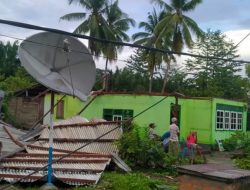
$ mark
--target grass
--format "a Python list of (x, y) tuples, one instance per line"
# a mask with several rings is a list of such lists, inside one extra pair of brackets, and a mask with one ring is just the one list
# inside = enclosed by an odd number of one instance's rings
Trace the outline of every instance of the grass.
[(77, 187), (72, 189), (75, 190), (95, 190), (93, 189), (100, 190), (108, 189), (111, 190), (162, 190), (176, 190), (177, 186), (176, 182), (168, 183), (166, 179), (160, 175), (158, 175), (154, 173), (140, 173), (142, 172), (128, 174), (124, 174), (113, 172), (109, 172), (104, 174), (101, 180), (97, 186), (89, 187)]
[[(103, 174), (101, 179), (98, 184), (94, 186), (78, 187), (67, 188), (65, 189), (76, 190), (177, 190), (177, 182), (166, 177), (165, 173), (163, 172), (159, 173), (152, 170), (147, 170), (149, 171), (138, 172), (127, 174), (115, 172), (106, 172)], [(37, 190), (40, 188), (38, 187), (27, 187), (25, 188), (17, 187), (18, 190)]]

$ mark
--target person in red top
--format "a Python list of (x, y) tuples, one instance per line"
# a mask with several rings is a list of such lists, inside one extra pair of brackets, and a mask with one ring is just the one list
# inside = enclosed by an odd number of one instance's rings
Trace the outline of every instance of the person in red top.
[(188, 135), (187, 140), (187, 145), (189, 149), (195, 149), (200, 156), (201, 154), (201, 147), (197, 145), (197, 134), (194, 132), (192, 132)]

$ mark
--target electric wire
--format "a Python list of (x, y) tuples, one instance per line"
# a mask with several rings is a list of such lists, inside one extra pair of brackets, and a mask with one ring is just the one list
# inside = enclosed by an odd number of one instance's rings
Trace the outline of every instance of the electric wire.
[(80, 147), (74, 150), (69, 153), (66, 154), (55, 160), (52, 160), (52, 162), (45, 165), (43, 167), (36, 170), (35, 170), (29, 174), (25, 176), (20, 178), (20, 179), (9, 184), (1, 188), (0, 189), (0, 190), (4, 190), (19, 182), (20, 182), (25, 179), (36, 173), (40, 171), (44, 171), (50, 165), (48, 164), (53, 164), (60, 161), (69, 156), (73, 154), (82, 149), (90, 144), (94, 143), (95, 142), (103, 137), (119, 128), (124, 124), (130, 123), (134, 119), (152, 108), (153, 107), (157, 105), (163, 101), (167, 98), (169, 97), (167, 96), (165, 96), (165, 97), (161, 99), (155, 103), (143, 110), (134, 116), (126, 120), (120, 121), (118, 126), (112, 129), (101, 135), (95, 139), (92, 140)]
[[(36, 30), (41, 30), (55, 33), (60, 34), (71, 36), (83, 39), (91, 40), (103, 43), (110, 43), (115, 45), (124, 46), (135, 48), (139, 48), (147, 50), (170, 54), (175, 54), (187, 56), (198, 57), (208, 59), (212, 59), (228, 61), (236, 62), (241, 63), (250, 63), (250, 61), (239, 60), (227, 59), (219, 57), (207, 56), (205, 56), (194, 54), (182, 52), (178, 52), (166, 50), (155, 48), (144, 46), (136, 44), (132, 44), (123, 42), (107, 40), (105, 39), (101, 39), (89, 36), (77, 34), (72, 33), (60, 30), (49, 28), (37, 26), (29, 24), (12, 21), (4, 20), (0, 19), (0, 23), (14, 26), (24, 28)], [(74, 153), (99, 139), (117, 129), (121, 126), (120, 125), (96, 138), (71, 152), (67, 154), (56, 160), (52, 161), (52, 163), (49, 163), (52, 164), (58, 162)], [(14, 184), (19, 182), (28, 177), (42, 170), (42, 171), (46, 169), (46, 168), (50, 165), (48, 164), (38, 170), (36, 170), (28, 175), (27, 175), (16, 181), (0, 189), (3, 190), (9, 187)], [(127, 122), (131, 121), (135, 118), (147, 111), (167, 98), (169, 96), (167, 96), (162, 99), (151, 106), (147, 108), (130, 119), (124, 121), (122, 122)], [(246, 37), (241, 40), (236, 46), (237, 46), (243, 41), (250, 35), (250, 32)], [(20, 40), (24, 40), (22, 39), (17, 39)], [(6, 37), (10, 37), (8, 36), (6, 35)], [(5, 35), (0, 35), (3, 36)], [(40, 44), (43, 45), (45, 44)]]
[(237, 47), (250, 35), (250, 31), (246, 36), (235, 45), (235, 47)]
[[(39, 45), (41, 45), (49, 47), (63, 49), (63, 47), (61, 47), (49, 44), (42, 43), (29, 40), (22, 38), (20, 38), (4, 34), (1, 34), (0, 32), (0, 36), (5, 37), (12, 39), (19, 40), (19, 41), (23, 41), (33, 43)], [(77, 50), (71, 49), (70, 51), (75, 53), (79, 53), (93, 56), (94, 57), (104, 58), (104, 59), (108, 58), (108, 57), (100, 55), (97, 56), (97, 55), (92, 54), (88, 52), (79, 51)], [(126, 60), (118, 59), (113, 58), (113, 59), (110, 60), (116, 61), (128, 63), (132, 63), (131, 62)]]
[(102, 43), (111, 44), (118, 46), (124, 46), (128, 47), (144, 49), (145, 50), (154, 51), (167, 54), (181, 55), (186, 56), (196, 57), (208, 59), (212, 59), (219, 60), (236, 62), (241, 63), (250, 63), (250, 61), (240, 60), (227, 59), (219, 57), (209, 56), (205, 56), (197, 54), (188, 53), (184, 52), (178, 52), (169, 50), (165, 50), (157, 48), (135, 44), (120, 41), (116, 41), (98, 38), (81, 34), (77, 34), (61, 30), (45, 27), (38, 26), (36, 25), (28, 24), (20, 22), (6, 20), (0, 19), (0, 23), (22, 28), (44, 31), (55, 33), (78, 38), (90, 40)]

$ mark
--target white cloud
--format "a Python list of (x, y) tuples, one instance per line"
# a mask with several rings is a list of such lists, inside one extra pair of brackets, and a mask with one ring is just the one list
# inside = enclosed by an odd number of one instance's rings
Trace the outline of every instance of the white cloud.
[[(245, 37), (250, 33), (250, 30), (233, 30), (231, 31), (226, 31), (225, 33), (235, 44), (235, 45), (239, 43)], [(249, 60), (250, 60), (250, 53), (249, 49), (250, 45), (250, 36), (247, 37), (247, 38), (238, 45), (238, 52), (240, 56), (240, 59)]]

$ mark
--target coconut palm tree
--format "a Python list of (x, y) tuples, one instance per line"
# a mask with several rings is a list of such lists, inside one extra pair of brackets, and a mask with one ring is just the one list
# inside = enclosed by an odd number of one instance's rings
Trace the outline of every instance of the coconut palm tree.
[[(163, 18), (164, 18), (165, 13), (163, 12), (157, 13), (155, 9), (154, 9), (152, 13), (149, 13), (148, 17), (147, 22), (140, 22), (139, 24), (139, 28), (144, 28), (144, 32), (139, 32), (134, 34), (132, 37), (136, 44), (141, 44), (150, 47), (155, 47), (163, 49), (169, 49), (169, 45), (171, 44), (168, 37), (162, 37), (161, 40), (156, 41), (158, 38), (157, 34), (154, 32), (157, 25), (161, 20)], [(168, 62), (174, 57), (169, 55), (154, 51), (150, 51), (144, 50), (144, 58), (147, 62), (148, 64), (149, 78), (149, 92), (153, 91), (152, 90), (152, 84), (154, 72), (156, 69), (163, 61)]]
[[(66, 14), (59, 19), (70, 21), (79, 20), (84, 21), (75, 29), (74, 33), (89, 33), (90, 36), (102, 39), (110, 40), (115, 41), (129, 41), (129, 37), (125, 32), (128, 30), (130, 25), (134, 26), (135, 23), (133, 19), (129, 18), (128, 15), (122, 12), (118, 5), (118, 0), (113, 3), (108, 0), (67, 0), (70, 5), (74, 3), (80, 5), (87, 10), (86, 12), (74, 13)], [(89, 40), (88, 46), (92, 53), (97, 56), (103, 54), (106, 58), (105, 75), (107, 74), (107, 68), (108, 62), (113, 60), (117, 58), (117, 52), (123, 48), (120, 45), (119, 47), (112, 44), (105, 44)], [(105, 76), (104, 78), (105, 87), (108, 79)]]
[[(110, 6), (107, 1), (104, 12), (104, 13), (106, 20), (108, 26), (110, 30), (112, 35), (107, 37), (108, 40), (119, 41), (129, 41), (130, 39), (128, 35), (125, 33), (129, 30), (130, 26), (130, 25), (134, 27), (135, 25), (135, 21), (126, 14), (119, 8), (118, 4), (118, 0), (114, 1), (116, 2), (110, 4)], [(122, 46), (116, 46), (112, 44), (106, 44), (106, 45), (103, 50), (103, 54), (104, 54), (106, 58), (105, 73), (106, 75), (107, 73), (108, 62), (113, 62), (117, 57), (118, 52), (122, 51)], [(105, 85), (107, 85), (107, 78), (104, 79), (106, 80)], [(105, 89), (107, 89), (107, 86), (105, 86)]]
[[(150, 0), (155, 3), (164, 9), (165, 14), (163, 18), (158, 23), (155, 28), (154, 33), (156, 33), (158, 37), (156, 40), (156, 44), (164, 38), (170, 38), (172, 41), (171, 50), (178, 52), (181, 52), (185, 44), (188, 48), (192, 48), (193, 43), (192, 34), (199, 38), (203, 37), (203, 32), (198, 26), (194, 20), (189, 17), (183, 14), (195, 9), (197, 5), (203, 1), (201, 0), (170, 0), (170, 4), (168, 4), (163, 0)], [(170, 69), (170, 64), (168, 61), (167, 65), (167, 69), (165, 71), (164, 84), (163, 82), (162, 92), (164, 92), (168, 78), (168, 72)]]
[[(70, 13), (65, 15), (60, 18), (61, 20), (74, 21), (82, 21), (82, 22), (74, 31), (74, 33), (82, 34), (89, 33), (90, 36), (103, 39), (106, 39), (107, 37), (112, 35), (110, 30), (104, 17), (104, 12), (107, 0), (68, 0), (68, 5), (75, 4), (79, 5), (82, 7), (86, 10), (86, 12), (82, 12)], [(90, 50), (94, 55), (99, 56), (102, 52), (103, 44), (95, 41), (89, 40), (88, 45)]]
[(163, 37), (169, 34), (172, 39), (173, 43), (172, 44), (172, 50), (179, 52), (181, 52), (184, 46), (184, 44), (189, 48), (191, 48), (193, 44), (192, 34), (199, 38), (203, 36), (203, 31), (200, 29), (195, 21), (189, 17), (184, 15), (184, 14), (193, 10), (197, 7), (196, 6), (202, 2), (202, 0), (170, 0), (170, 4), (168, 4), (163, 0), (150, 0), (154, 3), (155, 3), (164, 9), (165, 13), (164, 17), (157, 25), (154, 32), (158, 34), (158, 39), (155, 41), (160, 41), (162, 37)]

